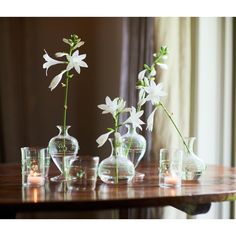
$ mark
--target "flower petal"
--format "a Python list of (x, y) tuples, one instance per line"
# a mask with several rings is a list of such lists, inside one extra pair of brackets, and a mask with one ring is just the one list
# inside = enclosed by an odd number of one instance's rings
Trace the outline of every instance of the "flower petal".
[(96, 141), (99, 145), (98, 147), (100, 147), (104, 145), (108, 138), (111, 133), (115, 131), (109, 131), (109, 132), (102, 135), (98, 137)]
[(63, 75), (67, 70), (63, 70), (61, 73), (54, 77), (50, 84), (49, 89), (50, 87), (51, 91), (59, 84), (61, 80)]
[(59, 52), (55, 53), (56, 58), (57, 57), (61, 57), (66, 56), (69, 54), (67, 53), (62, 52)]
[(86, 62), (82, 61), (80, 61), (79, 64), (80, 67), (83, 67), (88, 68), (88, 66)]
[(86, 58), (86, 54), (80, 54), (82, 55), (78, 55), (78, 59), (80, 60), (84, 60)]
[(71, 62), (69, 62), (66, 69), (68, 71), (72, 69), (73, 67), (73, 63)]
[(147, 70), (145, 69), (141, 71), (140, 71), (138, 75), (138, 80), (142, 80), (144, 77)]
[(147, 128), (145, 129), (149, 129), (147, 130), (151, 131), (153, 130), (153, 126), (154, 116), (157, 109), (157, 107), (156, 107), (149, 116), (147, 120)]
[(80, 74), (81, 70), (79, 65), (78, 64), (74, 64), (74, 67), (78, 74)]

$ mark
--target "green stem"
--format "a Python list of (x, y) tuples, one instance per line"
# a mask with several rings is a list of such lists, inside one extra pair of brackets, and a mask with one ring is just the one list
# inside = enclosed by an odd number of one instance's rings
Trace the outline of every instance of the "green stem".
[[(114, 149), (116, 161), (116, 173), (115, 184), (118, 184), (119, 180), (118, 182), (119, 171), (118, 166), (117, 149), (117, 144), (115, 139), (114, 142)], [(116, 114), (114, 120), (115, 118), (115, 128), (114, 126), (115, 132), (118, 132), (119, 122), (119, 114)]]
[(189, 154), (190, 152), (190, 151), (185, 141), (184, 140), (184, 139), (179, 129), (175, 123), (175, 121), (173, 119), (171, 115), (166, 108), (162, 102), (160, 101), (159, 103), (160, 105), (164, 110), (166, 114), (170, 119), (172, 123), (176, 129), (181, 138), (183, 143), (186, 148), (186, 149), (188, 152)]
[[(69, 75), (69, 71), (67, 71), (66, 74), (66, 82), (65, 89), (64, 104), (64, 108), (63, 125), (63, 133), (65, 134), (67, 122), (67, 118), (68, 102), (68, 93), (69, 81), (70, 77)], [(66, 166), (65, 161), (65, 154), (66, 150), (65, 143), (65, 139), (64, 137), (63, 144), (64, 155), (63, 160), (64, 163), (63, 174), (66, 179), (66, 175), (65, 166)], [(72, 47), (70, 47), (69, 55), (73, 54), (72, 53)]]
[(67, 70), (66, 77), (66, 83), (65, 90), (64, 105), (64, 111), (63, 126), (64, 132), (65, 132), (67, 121), (67, 117), (68, 101), (68, 95), (69, 79), (69, 73)]

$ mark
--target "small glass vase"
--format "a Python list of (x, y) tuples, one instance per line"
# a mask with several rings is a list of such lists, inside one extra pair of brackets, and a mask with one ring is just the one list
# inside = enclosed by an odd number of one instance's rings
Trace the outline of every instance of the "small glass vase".
[[(146, 139), (141, 135), (137, 133), (136, 128), (133, 127), (132, 124), (128, 124), (125, 126), (129, 129), (128, 130), (126, 134), (122, 136), (122, 151), (124, 156), (128, 157), (128, 159), (134, 164), (135, 170), (141, 160), (144, 156), (146, 149)], [(135, 171), (135, 178), (142, 179), (144, 178), (145, 174)]]
[(115, 147), (114, 139), (109, 139), (111, 146), (111, 155), (100, 163), (98, 169), (98, 175), (104, 183), (109, 184), (126, 184), (132, 181), (133, 178), (135, 174), (135, 170), (134, 165), (129, 159), (122, 155), (122, 153), (120, 147)]
[(62, 182), (66, 180), (66, 173), (67, 173), (65, 169), (67, 165), (65, 164), (77, 155), (79, 149), (79, 145), (77, 140), (73, 137), (68, 134), (68, 130), (71, 126), (65, 126), (65, 130), (63, 126), (56, 126), (59, 130), (59, 134), (51, 139), (49, 142), (48, 146), (50, 155), (51, 156), (53, 161), (61, 173), (59, 176), (52, 177), (50, 180), (54, 182)]
[(204, 171), (205, 171), (206, 167), (205, 163), (194, 153), (193, 149), (193, 145), (196, 138), (194, 137), (188, 137), (184, 139), (186, 140), (185, 141), (189, 150), (190, 151), (188, 151), (185, 146), (185, 152), (183, 157), (182, 170), (182, 180), (198, 180)]

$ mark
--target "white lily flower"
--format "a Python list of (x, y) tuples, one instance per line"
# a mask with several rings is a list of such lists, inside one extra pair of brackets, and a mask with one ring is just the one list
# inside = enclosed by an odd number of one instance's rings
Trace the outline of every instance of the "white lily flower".
[(156, 107), (149, 116), (147, 120), (147, 128), (145, 129), (149, 129), (147, 130), (151, 131), (153, 130), (153, 126), (154, 116), (157, 109), (157, 107)]
[(168, 95), (163, 91), (163, 83), (156, 84), (152, 79), (150, 82), (150, 86), (145, 88), (145, 90), (148, 94), (147, 98), (146, 96), (146, 101), (151, 101), (152, 104), (155, 105), (159, 103), (161, 99), (161, 97)]
[(142, 129), (141, 125), (144, 124), (146, 124), (140, 119), (139, 119), (143, 114), (144, 111), (142, 110), (137, 112), (135, 107), (132, 106), (131, 109), (130, 113), (130, 117), (123, 123), (125, 124), (130, 123), (134, 126), (132, 127), (135, 128), (137, 127), (141, 129), (142, 131)]
[(163, 63), (157, 63), (157, 65), (159, 65), (161, 69), (166, 70), (168, 70), (168, 65)]
[(49, 87), (51, 90), (51, 91), (59, 84), (61, 80), (63, 75), (67, 70), (63, 70), (61, 73), (54, 77), (49, 86)]
[(145, 69), (141, 71), (140, 71), (138, 75), (138, 80), (143, 80), (144, 77), (147, 70)]
[(110, 98), (110, 97), (107, 96), (105, 100), (106, 104), (104, 104), (98, 105), (98, 109), (99, 107), (102, 111), (103, 110), (102, 114), (110, 113), (114, 116), (113, 117), (118, 113), (124, 112), (125, 111), (129, 111), (125, 106), (126, 102), (122, 99), (118, 98), (116, 98), (112, 101)]
[(98, 137), (96, 141), (99, 145), (98, 147), (99, 147), (103, 146), (109, 137), (109, 135), (113, 132), (115, 131), (110, 131)]
[(43, 57), (46, 61), (43, 65), (44, 70), (46, 67), (46, 75), (47, 77), (47, 72), (50, 67), (57, 64), (67, 63), (63, 61), (59, 61), (54, 59), (50, 57), (46, 51), (47, 50), (43, 50), (45, 51), (45, 55), (44, 53)]
[(69, 62), (66, 69), (68, 71), (72, 69), (72, 68), (76, 68), (74, 69), (76, 70), (79, 75), (81, 70), (80, 67), (85, 67), (87, 68), (88, 67), (87, 63), (82, 60), (86, 58), (86, 54), (79, 55), (79, 51), (77, 49), (72, 55), (71, 57), (68, 53), (67, 55), (67, 59)]

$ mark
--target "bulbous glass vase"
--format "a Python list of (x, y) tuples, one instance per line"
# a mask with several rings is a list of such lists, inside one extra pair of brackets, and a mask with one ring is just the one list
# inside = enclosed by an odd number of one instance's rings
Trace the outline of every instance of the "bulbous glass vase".
[(193, 145), (196, 138), (194, 137), (188, 137), (184, 139), (186, 140), (185, 141), (189, 150), (189, 152), (185, 146), (185, 152), (183, 157), (182, 170), (182, 180), (198, 180), (199, 178), (205, 170), (206, 168), (206, 166), (202, 159), (201, 159), (194, 153), (193, 149)]
[(71, 126), (65, 126), (65, 130), (63, 126), (56, 126), (59, 130), (59, 134), (51, 139), (48, 144), (49, 152), (50, 156), (51, 156), (53, 161), (61, 173), (59, 176), (52, 177), (50, 180), (56, 182), (61, 182), (66, 180), (66, 168), (67, 164), (65, 164), (71, 160), (71, 159), (75, 157), (78, 152), (79, 148), (79, 145), (77, 139), (73, 137), (68, 134), (68, 130)]
[[(127, 124), (126, 126), (128, 129), (127, 133), (126, 134), (122, 136), (122, 151), (124, 156), (128, 157), (129, 160), (133, 163), (135, 168), (136, 168), (141, 160), (144, 156), (146, 149), (146, 139), (141, 135), (137, 133), (136, 128), (134, 128), (131, 124)], [(135, 171), (135, 178), (139, 178), (140, 179), (144, 178), (145, 174)]]
[(109, 139), (111, 146), (111, 155), (100, 163), (98, 169), (98, 175), (104, 183), (111, 184), (126, 184), (132, 181), (133, 178), (135, 174), (135, 169), (133, 164), (129, 159), (122, 155), (122, 152), (120, 151), (120, 147), (116, 147), (115, 142), (113, 139)]

